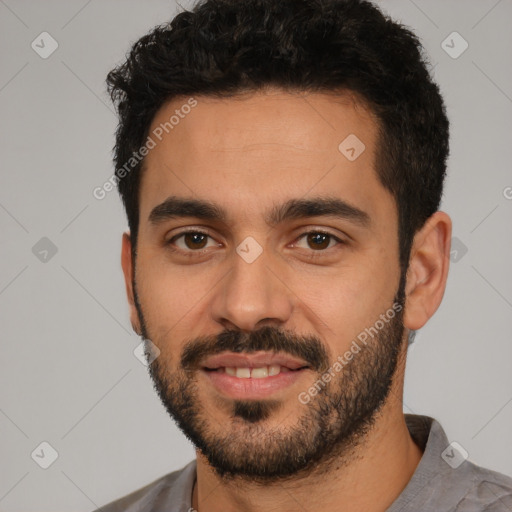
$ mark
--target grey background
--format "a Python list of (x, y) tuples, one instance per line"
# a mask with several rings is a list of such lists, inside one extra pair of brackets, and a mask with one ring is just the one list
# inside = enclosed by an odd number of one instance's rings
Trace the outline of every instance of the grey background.
[[(172, 18), (178, 7), (174, 1), (48, 1), (0, 0), (0, 155), (1, 159), (0, 218), (1, 235), (0, 302), (1, 348), (0, 389), (0, 511), (88, 511), (183, 466), (195, 456), (191, 446), (168, 417), (153, 389), (145, 367), (132, 353), (141, 340), (131, 331), (120, 264), (121, 233), (127, 226), (116, 190), (99, 202), (91, 192), (112, 175), (111, 150), (116, 120), (103, 85), (107, 72), (122, 59), (131, 44), (153, 26)], [(451, 154), (443, 209), (452, 216), (457, 247), (443, 304), (428, 325), (419, 332), (408, 357), (404, 411), (431, 415), (440, 420), (450, 438), (468, 450), (470, 460), (512, 476), (512, 348), (510, 331), (512, 307), (512, 240), (511, 233), (512, 197), (512, 127), (511, 0), (446, 1), (388, 0), (380, 2), (385, 10), (414, 29), (423, 41), (444, 95), (452, 125)], [(60, 47), (45, 60), (30, 47), (42, 31), (48, 31)], [(58, 452), (58, 459), (44, 471), (30, 455), (45, 440)], [(455, 60), (440, 45), (455, 30), (469, 43), (469, 48)], [(52, 241), (58, 252), (41, 253), (49, 243), (43, 237)], [(50, 456), (47, 448), (39, 459)]]

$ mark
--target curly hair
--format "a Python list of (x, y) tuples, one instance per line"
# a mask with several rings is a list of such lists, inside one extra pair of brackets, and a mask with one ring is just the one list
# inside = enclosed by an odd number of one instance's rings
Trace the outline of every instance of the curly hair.
[[(372, 2), (361, 0), (202, 0), (190, 11), (181, 12), (168, 23), (156, 27), (133, 45), (124, 62), (109, 73), (107, 79), (108, 89), (119, 115), (114, 152), (114, 162), (118, 170), (144, 143), (154, 116), (164, 103), (177, 96), (198, 94), (225, 98), (275, 85), (285, 91), (324, 92), (352, 92), (364, 101), (377, 118), (379, 136), (376, 151), (376, 173), (381, 183), (394, 197), (398, 210), (400, 262), (402, 270), (407, 268), (414, 234), (440, 206), (449, 148), (449, 123), (439, 89), (429, 74), (427, 61), (419, 39), (407, 28), (386, 16)], [(136, 246), (139, 217), (139, 190), (142, 162), (116, 183), (124, 205), (132, 238), (132, 247)]]

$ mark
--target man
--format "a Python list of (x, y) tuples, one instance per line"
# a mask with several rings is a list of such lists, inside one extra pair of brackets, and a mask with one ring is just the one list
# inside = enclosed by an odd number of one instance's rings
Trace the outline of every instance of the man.
[(474, 465), (448, 441), (440, 424), (431, 417), (402, 414), (402, 395), (408, 339), (431, 318), (442, 300), (448, 274), (451, 219), (439, 209), (448, 152), (448, 122), (440, 94), (422, 60), (420, 43), (410, 31), (384, 16), (371, 2), (351, 0), (206, 0), (137, 41), (125, 63), (110, 73), (107, 81), (121, 117), (116, 140), (116, 178), (131, 230), (123, 235), (122, 260), (133, 328), (144, 339), (151, 377), (164, 406), (196, 448), (197, 460), (100, 509), (104, 511), (336, 511), (512, 511), (512, 478)]

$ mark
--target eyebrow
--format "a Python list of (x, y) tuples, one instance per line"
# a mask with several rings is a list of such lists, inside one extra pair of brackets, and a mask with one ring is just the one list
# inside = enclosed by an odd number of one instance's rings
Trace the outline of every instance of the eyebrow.
[[(265, 217), (265, 222), (269, 225), (276, 225), (288, 220), (302, 219), (319, 216), (333, 217), (350, 221), (363, 227), (370, 227), (370, 216), (364, 211), (338, 198), (326, 197), (317, 197), (309, 199), (292, 199), (271, 208)], [(152, 209), (148, 219), (151, 224), (157, 225), (167, 220), (179, 218), (192, 217), (204, 220), (226, 223), (228, 215), (222, 207), (210, 201), (170, 196), (163, 202)]]

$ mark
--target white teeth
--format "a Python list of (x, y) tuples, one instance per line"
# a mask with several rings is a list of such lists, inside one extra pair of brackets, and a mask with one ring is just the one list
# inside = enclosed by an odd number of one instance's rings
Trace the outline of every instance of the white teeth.
[(235, 376), (239, 378), (264, 378), (277, 375), (282, 372), (289, 371), (289, 369), (278, 365), (271, 365), (257, 368), (239, 367), (225, 367), (225, 373), (231, 376)]
[(251, 374), (251, 369), (246, 367), (244, 368), (245, 367), (238, 368), (237, 366), (236, 371), (236, 377), (241, 378), (250, 378)]
[(268, 368), (266, 365), (265, 367), (255, 368), (252, 369), (251, 373), (251, 377), (254, 378), (264, 378), (268, 376)]
[(269, 376), (273, 376), (279, 374), (281, 370), (281, 367), (278, 365), (272, 365), (268, 367), (268, 374)]

